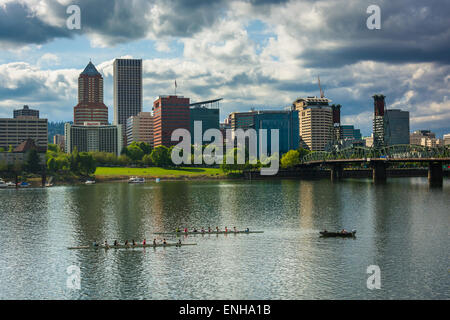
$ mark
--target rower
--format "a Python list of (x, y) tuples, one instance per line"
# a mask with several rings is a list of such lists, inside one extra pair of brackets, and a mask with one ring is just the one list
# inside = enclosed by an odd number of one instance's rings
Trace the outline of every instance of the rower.
[(197, 228), (196, 230), (195, 226), (193, 232), (197, 232)]
[(184, 228), (184, 232), (187, 233), (188, 231), (188, 229), (186, 228)]
[(156, 241), (156, 237), (153, 241), (153, 246), (156, 246), (157, 245)]
[(132, 245), (135, 246), (136, 244), (134, 238), (132, 241)]
[(236, 227), (233, 227), (235, 234), (237, 231)]
[(130, 245), (129, 244), (128, 240), (126, 240), (125, 243), (126, 246)]
[(167, 243), (165, 237), (163, 240), (163, 245), (166, 245)]
[(249, 229), (248, 226), (245, 230), (245, 232), (247, 232), (248, 234), (249, 230)]
[(211, 231), (211, 227), (208, 227), (208, 233), (212, 232)]
[(177, 245), (177, 246), (181, 246), (182, 242), (181, 244), (181, 239), (179, 239)]
[(109, 243), (108, 245), (107, 240), (105, 240), (105, 248), (109, 248)]
[(143, 244), (145, 247), (146, 243), (146, 239), (143, 240)]
[(176, 229), (177, 234), (178, 233), (180, 232), (180, 228), (178, 226)]
[(93, 246), (94, 247), (98, 247), (98, 245), (96, 241), (94, 239)]
[(205, 233), (205, 231), (204, 227), (202, 227), (201, 232), (204, 233)]
[(225, 227), (225, 233), (229, 232), (228, 231), (227, 227)]
[(118, 246), (118, 241), (116, 239), (114, 242), (114, 246)]
[(219, 232), (221, 231), (219, 229), (217, 225), (216, 227), (216, 231)]

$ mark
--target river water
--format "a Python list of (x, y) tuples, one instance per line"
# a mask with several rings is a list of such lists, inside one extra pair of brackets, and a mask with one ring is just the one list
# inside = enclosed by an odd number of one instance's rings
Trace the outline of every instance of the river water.
[[(257, 181), (166, 181), (134, 185), (123, 183), (105, 183), (93, 185), (59, 186), (43, 189), (0, 190), (0, 299), (450, 299), (449, 235), (450, 215), (450, 180), (445, 179), (443, 188), (430, 189), (425, 178), (390, 178), (386, 184), (374, 185), (370, 180), (350, 179), (335, 183), (325, 180), (307, 181), (285, 180)], [(201, 227), (216, 226), (242, 229), (263, 230), (263, 234), (181, 236), (183, 242), (196, 242), (197, 246), (115, 250), (67, 250), (69, 246), (90, 244), (94, 240), (101, 241), (154, 239), (153, 232), (172, 230), (178, 226)], [(357, 229), (356, 239), (320, 238), (318, 231), (323, 230)], [(380, 267), (380, 289), (367, 289), (367, 268), (370, 264)], [(69, 265), (80, 267), (80, 290), (67, 285)], [(177, 237), (168, 237), (167, 241), (178, 241)]]

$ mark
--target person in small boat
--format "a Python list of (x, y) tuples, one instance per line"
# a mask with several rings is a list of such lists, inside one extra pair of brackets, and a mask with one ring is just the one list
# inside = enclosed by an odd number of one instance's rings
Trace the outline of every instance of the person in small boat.
[(184, 228), (184, 232), (187, 233), (188, 231), (188, 229), (186, 228)]
[(156, 241), (156, 237), (153, 241), (153, 246), (156, 246), (157, 245)]
[(135, 240), (133, 238), (132, 243), (132, 245), (135, 246), (136, 244)]
[(114, 241), (114, 246), (118, 246), (119, 244), (117, 240)]
[(219, 230), (218, 226), (216, 226), (216, 231), (219, 232), (220, 232), (220, 228)]
[(93, 247), (98, 247), (98, 244), (95, 240), (93, 243)]
[(196, 228), (194, 226), (193, 232), (198, 232)]
[(208, 233), (212, 232), (211, 231), (211, 227), (208, 227)]
[(203, 226), (201, 229), (201, 233), (205, 233), (205, 230)]
[(163, 240), (163, 245), (166, 245), (167, 243), (165, 237)]
[(181, 246), (182, 242), (181, 244), (181, 239), (179, 239), (177, 245), (177, 246)]
[(126, 246), (130, 245), (129, 244), (128, 240), (126, 240), (125, 243)]
[(249, 229), (248, 226), (245, 230), (245, 232), (247, 232), (248, 234), (249, 230)]
[(143, 240), (143, 244), (145, 247), (146, 243), (146, 239)]
[(106, 248), (109, 248), (109, 245), (106, 239), (104, 243), (104, 244)]
[(344, 229), (342, 229), (341, 232), (341, 234), (345, 234), (348, 232)]
[(233, 227), (234, 232), (237, 232), (237, 228), (235, 227)]
[(178, 233), (180, 232), (180, 228), (178, 226), (176, 229), (177, 234)]
[(225, 233), (229, 232), (228, 231), (227, 227), (225, 227)]

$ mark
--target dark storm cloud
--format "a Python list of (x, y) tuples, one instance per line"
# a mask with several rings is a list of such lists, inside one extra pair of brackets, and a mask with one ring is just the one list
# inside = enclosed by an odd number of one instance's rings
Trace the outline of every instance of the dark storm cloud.
[[(324, 48), (312, 45), (304, 50), (297, 58), (304, 61), (306, 67), (321, 67), (332, 68), (350, 64), (365, 60), (393, 63), (424, 62), (434, 62), (444, 64), (450, 63), (450, 20), (448, 16), (450, 12), (450, 1), (431, 1), (408, 0), (384, 1), (364, 1), (345, 3), (341, 1), (334, 2), (321, 1), (328, 4), (322, 11), (327, 27), (308, 34), (308, 39), (316, 39), (320, 41), (332, 41), (336, 46)], [(369, 30), (366, 25), (366, 21), (369, 16), (366, 12), (367, 7), (372, 4), (380, 5), (381, 12), (381, 30)], [(292, 28), (294, 34), (301, 35), (302, 31)]]
[(68, 32), (69, 30), (48, 25), (37, 17), (32, 15), (30, 11), (26, 6), (16, 3), (8, 3), (3, 6), (0, 6), (0, 41), (18, 45), (23, 44), (41, 44), (59, 37), (69, 37), (73, 35)]

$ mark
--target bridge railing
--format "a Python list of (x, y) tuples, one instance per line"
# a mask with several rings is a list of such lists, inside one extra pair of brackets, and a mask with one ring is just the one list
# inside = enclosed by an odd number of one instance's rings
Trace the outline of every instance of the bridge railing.
[(316, 161), (321, 161), (345, 159), (350, 159), (385, 158), (401, 159), (408, 158), (412, 159), (435, 158), (439, 158), (450, 157), (450, 146), (428, 147), (416, 145), (408, 145), (397, 145), (387, 146), (379, 149), (363, 147), (351, 147), (336, 151), (329, 152), (319, 151), (312, 152), (306, 155), (302, 159), (302, 163), (306, 163)]

